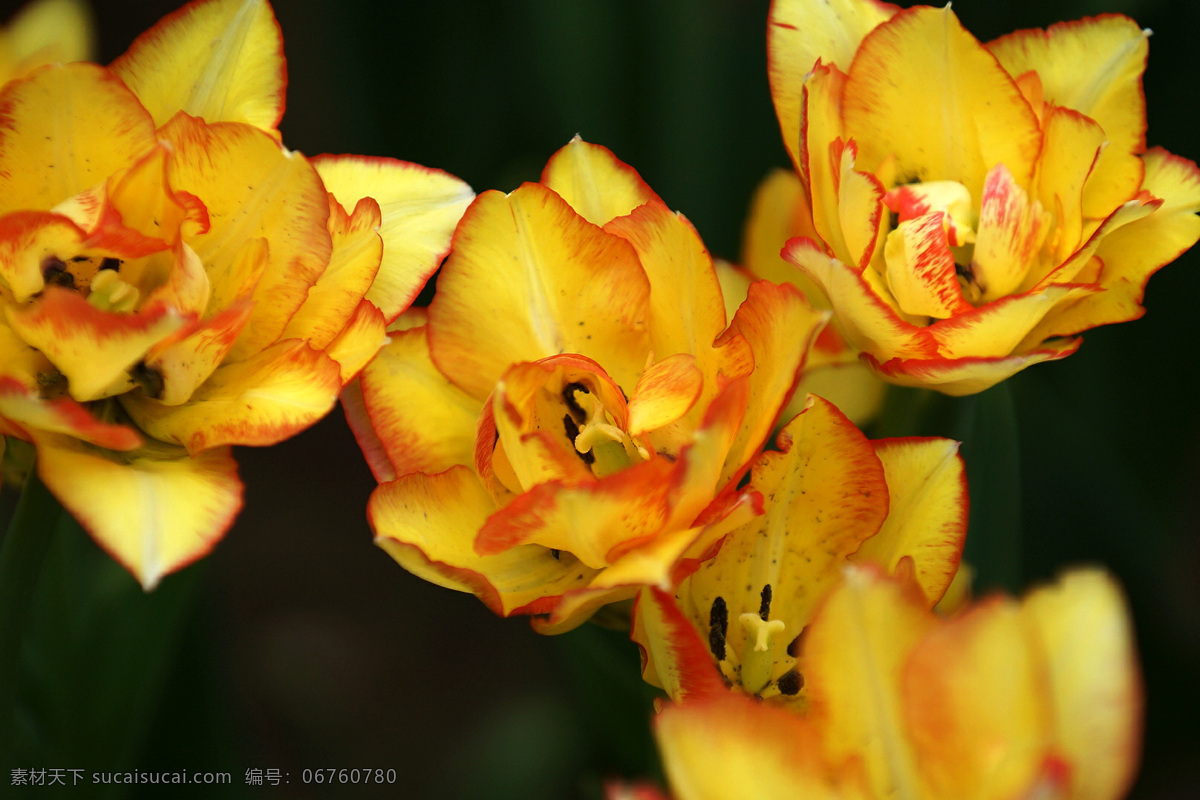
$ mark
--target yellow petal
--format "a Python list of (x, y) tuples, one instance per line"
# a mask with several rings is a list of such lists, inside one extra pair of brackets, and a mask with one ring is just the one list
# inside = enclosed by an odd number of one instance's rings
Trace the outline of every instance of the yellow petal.
[(439, 276), (438, 290), (429, 311), (429, 341), (433, 362), (455, 383), (476, 398), (486, 397), (509, 365), (564, 353), (579, 353), (601, 363), (621, 387), (634, 387), (649, 349), (646, 329), (649, 288), (634, 249), (628, 242), (588, 223), (550, 190), (536, 184), (525, 184), (507, 196), (493, 190), (480, 195), (466, 212), (456, 234), (455, 247)]
[(177, 406), (189, 400), (197, 388), (213, 374), (229, 351), (250, 313), (249, 305), (245, 304), (232, 307), (217, 315), (180, 331), (187, 334), (181, 338), (152, 348), (144, 361), (144, 368), (157, 372), (162, 381), (162, 392), (153, 398), (167, 406)]
[[(1037, 178), (1037, 196), (1043, 208), (1054, 214), (1055, 224), (1048, 244), (1053, 255), (1053, 265), (1060, 264), (1082, 244), (1084, 215), (1083, 202), (1084, 186), (1094, 172), (1097, 158), (1105, 143), (1105, 133), (1093, 120), (1069, 109), (1054, 106), (1049, 108), (1044, 120), (1044, 145)], [(1035, 272), (1021, 286), (1028, 287), (1044, 276)], [(1132, 196), (1133, 190), (1124, 198)]]
[(387, 326), (382, 313), (369, 301), (363, 300), (359, 304), (344, 328), (325, 350), (325, 353), (339, 365), (341, 382), (344, 386), (357, 375), (376, 354), (388, 343)]
[(936, 624), (920, 591), (915, 586), (884, 578), (876, 569), (847, 566), (842, 584), (829, 595), (806, 631), (802, 646), (801, 661), (812, 716), (822, 735), (824, 753), (836, 765), (861, 758), (876, 797), (953, 797), (955, 793), (928, 795), (921, 790), (915, 753), (908, 739), (900, 692), (901, 671), (914, 645)]
[(845, 132), (842, 114), (846, 74), (833, 65), (819, 65), (805, 81), (804, 86), (800, 175), (807, 188), (813, 216), (813, 227), (835, 257), (855, 265), (859, 261), (849, 253), (842, 227), (839, 197), (839, 184), (842, 170), (841, 155), (845, 147)]
[(363, 198), (349, 215), (335, 202), (331, 204), (329, 226), (332, 242), (330, 261), (285, 329), (283, 338), (302, 338), (318, 349), (323, 349), (342, 331), (370, 287), (380, 266), (383, 244), (377, 231), (380, 224), (379, 205), (372, 198)]
[(1136, 773), (1140, 752), (1142, 697), (1128, 610), (1114, 579), (1097, 570), (1070, 572), (1051, 586), (1034, 591), (1023, 603), (1021, 613), (1034, 630), (1041, 651), (1048, 660), (1056, 747), (1070, 765), (1072, 797), (1101, 799), (1123, 797)]
[(847, 134), (858, 142), (861, 166), (871, 172), (890, 155), (895, 155), (897, 173), (907, 181), (952, 180), (964, 184), (973, 198), (981, 195), (986, 174), (995, 164), (1004, 163), (1020, 186), (1029, 185), (1042, 140), (1037, 118), (1013, 81), (981, 44), (962, 27), (950, 8), (915, 7), (900, 12), (865, 37), (846, 78), (843, 112)]
[(419, 471), (434, 474), (455, 465), (471, 465), (474, 457), (475, 423), (482, 405), (450, 383), (434, 366), (429, 358), (425, 327), (391, 334), (391, 342), (365, 367), (361, 377), (361, 391), (365, 411), (369, 417), (371, 429), (382, 444), (395, 473), (393, 477)]
[(808, 393), (817, 395), (830, 401), (857, 426), (861, 427), (872, 420), (882, 407), (887, 385), (864, 363), (855, 358), (849, 363), (823, 365), (815, 368), (806, 365), (791, 401), (780, 417), (787, 420), (798, 413)]
[(948, 358), (1003, 357), (1020, 351), (1019, 346), (1034, 329), (1061, 304), (1066, 304), (1097, 293), (1097, 287), (1087, 284), (1055, 284), (1025, 294), (1008, 296), (945, 320), (937, 321), (927, 329), (938, 342), (941, 355)]
[(207, 554), (231, 524), (241, 506), (242, 486), (228, 448), (218, 448), (190, 457), (181, 449), (158, 447), (151, 451), (137, 451), (127, 457), (90, 448), (65, 436), (37, 436), (39, 476), (60, 501), (75, 516), (103, 548), (131, 572), (148, 591), (164, 576)]
[(893, 359), (882, 363), (869, 354), (864, 354), (863, 358), (872, 369), (891, 383), (904, 386), (931, 388), (953, 396), (972, 394), (982, 391), (1034, 364), (1064, 358), (1075, 352), (1082, 343), (1082, 338), (1049, 340), (1035, 349), (1004, 357), (981, 357), (914, 359)]
[(965, 300), (957, 277), (954, 256), (950, 249), (947, 231), (946, 216), (942, 211), (933, 211), (902, 223), (888, 235), (885, 250), (887, 284), (902, 310), (911, 315), (945, 319), (971, 309), (970, 304)]
[(744, 228), (741, 261), (742, 265), (757, 277), (777, 283), (790, 283), (798, 288), (816, 308), (829, 308), (829, 303), (818, 286), (781, 258), (780, 251), (788, 240), (795, 237), (819, 238), (812, 221), (812, 214), (805, 191), (795, 171), (775, 169), (756, 188)]
[(474, 593), (496, 614), (547, 613), (566, 591), (585, 587), (595, 573), (564, 552), (557, 559), (550, 549), (534, 545), (520, 546), (489, 557), (477, 555), (473, 547), (474, 535), (496, 508), (491, 496), (469, 468), (457, 466), (436, 475), (414, 473), (377, 487), (367, 507), (377, 543), (407, 570), (424, 579), (448, 588)]
[(1039, 652), (1032, 644), (1015, 602), (996, 597), (938, 626), (916, 646), (902, 674), (906, 717), (920, 769), (932, 797), (971, 797), (993, 800), (1023, 796), (1039, 775), (1051, 741), (1049, 696)]
[(826, 255), (810, 239), (791, 239), (784, 248), (783, 257), (821, 286), (832, 305), (843, 334), (855, 348), (877, 354), (883, 358), (913, 358), (936, 353), (936, 345), (926, 330), (903, 319), (894, 307), (881, 297), (861, 273)]
[(78, 401), (90, 401), (126, 391), (135, 385), (128, 373), (154, 345), (165, 339), (185, 324), (185, 318), (169, 307), (159, 304), (145, 307), (135, 314), (123, 314), (101, 310), (73, 291), (50, 286), (37, 301), (25, 309), (5, 308), (9, 324), (25, 342), (41, 351), (68, 380), (71, 396)]
[(1148, 55), (1147, 32), (1142, 30), (1128, 17), (1113, 14), (1057, 24), (1045, 30), (1021, 30), (989, 43), (988, 48), (1013, 77), (1035, 69), (1042, 86), (1045, 101), (1080, 112), (1100, 124), (1109, 143), (1104, 149), (1095, 170), (1096, 180), (1090, 181), (1085, 192), (1084, 215), (1095, 218), (1105, 217), (1136, 193), (1141, 172), (1136, 158), (1145, 148), (1146, 111), (1141, 79)]
[(887, 517), (877, 534), (866, 541), (852, 557), (856, 562), (870, 561), (895, 574), (903, 558), (912, 558), (916, 580), (931, 607), (939, 601), (957, 573), (967, 526), (968, 497), (965, 468), (958, 450), (960, 443), (945, 439), (883, 439), (872, 443), (884, 469), (890, 501)]
[(326, 187), (345, 208), (354, 208), (364, 196), (373, 198), (379, 205), (381, 217), (378, 233), (383, 242), (383, 254), (379, 271), (366, 297), (383, 312), (386, 321), (390, 323), (413, 301), (449, 250), (451, 235), (474, 194), (468, 185), (448, 173), (396, 159), (325, 155), (314, 159), (313, 163)]
[(152, 118), (120, 80), (99, 66), (81, 63), (42, 69), (26, 79), (6, 84), (0, 98), (6, 112), (0, 122), (0, 212), (21, 209), (46, 209), (100, 183), (144, 154), (153, 145), (155, 132)]
[(329, 213), (327, 194), (314, 169), (299, 154), (284, 152), (268, 134), (245, 125), (208, 125), (193, 116), (178, 115), (158, 133), (169, 143), (172, 160), (169, 166), (172, 186), (204, 199), (212, 224), (210, 230), (187, 241), (207, 268), (215, 295), (223, 291), (219, 284), (233, 276), (239, 292), (245, 287), (245, 249), (254, 239), (266, 239), (268, 260), (253, 292), (254, 308), (246, 329), (235, 344), (230, 358), (245, 358), (276, 342), (329, 261), (332, 247), (327, 224)]
[(642, 204), (659, 198), (642, 179), (635, 169), (619, 160), (608, 148), (585, 142), (578, 135), (551, 157), (542, 173), (540, 182), (557, 193), (579, 214), (594, 224), (603, 226), (614, 218), (626, 215)]
[(848, 69), (863, 38), (878, 25), (896, 13), (897, 7), (876, 0), (820, 2), (813, 0), (778, 0), (771, 5), (768, 29), (768, 70), (771, 92), (785, 145), (796, 167), (800, 169), (802, 91), (805, 78), (819, 59), (826, 65), (836, 65), (844, 71)]
[(643, 678), (648, 682), (665, 690), (668, 697), (677, 702), (727, 694), (727, 689), (708, 648), (701, 640), (696, 629), (668, 593), (656, 588), (646, 588), (639, 592), (635, 603), (631, 636), (642, 652)]
[(245, 361), (222, 365), (192, 395), (188, 403), (178, 406), (166, 406), (139, 393), (129, 393), (122, 397), (123, 404), (140, 428), (158, 440), (183, 445), (193, 454), (223, 444), (270, 445), (289, 437), (318, 421), (333, 407), (341, 387), (338, 365), (326, 355), (297, 340), (286, 340)]
[(703, 376), (691, 355), (680, 353), (653, 364), (643, 373), (634, 391), (628, 407), (629, 418), (628, 433), (634, 437), (674, 422), (686, 414), (695, 402), (703, 386)]
[(1024, 283), (1026, 276), (1036, 265), (1036, 260), (1051, 223), (1051, 216), (1044, 212), (1037, 201), (1032, 202), (1023, 188), (1016, 184), (1005, 164), (1001, 163), (989, 170), (983, 191), (973, 259), (971, 265), (972, 280), (982, 292), (982, 300), (988, 302), (1007, 296)]
[(75, 252), (82, 244), (85, 233), (66, 217), (43, 211), (17, 211), (0, 217), (0, 280), (17, 303), (24, 303), (45, 286), (44, 273), (47, 258), (62, 260), (63, 256)]
[(179, 110), (211, 122), (243, 122), (272, 132), (283, 115), (286, 80), (282, 36), (269, 4), (264, 0), (212, 0), (190, 4), (165, 18), (137, 38), (129, 50), (113, 62), (111, 69), (129, 86), (154, 117), (155, 125), (163, 126)]
[[(94, 44), (92, 17), (87, 4), (81, 0), (36, 0), (27, 4), (11, 18), (4, 32), (6, 55), (21, 74), (45, 64), (90, 60), (93, 54)], [(4, 82), (19, 75), (0, 75)]]
[(668, 706), (655, 720), (655, 730), (666, 773), (674, 796), (680, 800), (726, 800), (804, 798), (808, 800), (853, 800), (871, 797), (864, 789), (857, 769), (835, 770), (822, 759), (820, 737), (808, 721), (797, 715), (733, 693), (699, 702)]
[(32, 431), (66, 435), (108, 450), (121, 451), (134, 450), (143, 440), (133, 429), (125, 425), (112, 424), (99, 421), (82, 405), (66, 397), (49, 400), (41, 398), (35, 390), (10, 377), (0, 377), (0, 418), (10, 425), (15, 424), (22, 429), (22, 438), (32, 438)]

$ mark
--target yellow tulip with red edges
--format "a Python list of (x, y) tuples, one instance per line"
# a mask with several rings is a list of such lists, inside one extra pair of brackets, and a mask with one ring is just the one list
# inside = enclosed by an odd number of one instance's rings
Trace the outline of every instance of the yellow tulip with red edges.
[(799, 229), (782, 256), (828, 296), (840, 332), (877, 374), (892, 382), (962, 395), (980, 391), (1035, 363), (1063, 358), (1078, 349), (1085, 329), (1141, 317), (1144, 288), (1150, 276), (1200, 239), (1200, 173), (1193, 162), (1145, 145), (1146, 115), (1141, 81), (1147, 58), (1147, 33), (1126, 17), (1110, 15), (1010, 34), (984, 46), (963, 28), (950, 8), (899, 8), (872, 0), (776, 0), (771, 7), (768, 44), (770, 84), (782, 133), (800, 179), (780, 202), (795, 209)]
[(108, 68), (86, 63), (42, 67), (0, 89), (0, 431), (36, 445), (38, 476), (93, 537), (149, 589), (164, 575), (205, 554), (228, 528), (241, 505), (242, 488), (230, 450), (231, 445), (269, 445), (303, 430), (330, 411), (343, 387), (386, 342), (386, 326), (408, 306), (448, 248), (453, 227), (473, 195), (462, 182), (444, 173), (389, 159), (323, 155), (311, 162), (278, 142), (286, 79), (280, 29), (264, 0), (201, 0), (165, 18)]
[(635, 172), (604, 148), (575, 139), (551, 158), (538, 183), (526, 183), (509, 194), (486, 191), (466, 210), (426, 317), (413, 315), (362, 375), (348, 415), (380, 485), (368, 506), (377, 541), (406, 569), (430, 581), (479, 596), (497, 615), (529, 614), (540, 632), (558, 632), (578, 625), (602, 604), (631, 597), (641, 585), (667, 585), (686, 559), (699, 557), (726, 527), (754, 512), (758, 496), (735, 488), (792, 391), (809, 343), (824, 320), (792, 287), (757, 283), (730, 321), (713, 264), (692, 225), (664, 205)]
[[(936, 438), (904, 438), (870, 441), (829, 402), (810, 395), (803, 411), (781, 429), (776, 450), (765, 451), (753, 466), (747, 488), (763, 495), (765, 513), (726, 535), (716, 555), (703, 563), (674, 589), (674, 598), (686, 619), (708, 641), (708, 650), (727, 684), (746, 694), (784, 704), (802, 706), (805, 702), (803, 673), (797, 671), (796, 641), (810, 622), (820, 600), (838, 583), (847, 564), (869, 562), (915, 580), (929, 609), (942, 599), (958, 570), (967, 524), (968, 496), (964, 468), (957, 442)], [(657, 603), (650, 602), (643, 590), (635, 607), (633, 637), (643, 654), (643, 677), (677, 696), (680, 669), (668, 647), (673, 637)]]
[(1142, 693), (1126, 606), (1112, 578), (1098, 570), (1076, 570), (1017, 601), (999, 596), (986, 599), (950, 619), (935, 616), (918, 584), (887, 576), (871, 565), (852, 566), (823, 601), (801, 639), (797, 651), (810, 703), (799, 713), (729, 691), (706, 657), (704, 645), (665, 592), (653, 597), (674, 636), (669, 646), (681, 661), (680, 690), (654, 721), (667, 777), (677, 800), (719, 800), (739, 798), (848, 798), (934, 800), (1037, 798), (1041, 800), (1117, 800), (1129, 789), (1139, 761)]

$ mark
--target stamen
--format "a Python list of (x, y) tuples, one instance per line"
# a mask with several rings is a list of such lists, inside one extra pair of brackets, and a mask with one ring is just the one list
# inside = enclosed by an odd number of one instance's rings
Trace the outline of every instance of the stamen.
[(43, 278), (46, 284), (58, 285), (70, 289), (74, 289), (74, 275), (69, 271), (65, 262), (55, 256), (49, 256), (42, 263)]
[(726, 656), (726, 638), (728, 622), (728, 613), (726, 603), (722, 597), (718, 597), (713, 601), (710, 613), (709, 632), (709, 644), (710, 650), (718, 661), (723, 661)]
[(585, 394), (591, 394), (586, 386), (579, 382), (573, 382), (564, 386), (562, 393), (564, 401), (572, 415), (578, 423), (586, 419), (587, 415), (583, 407), (580, 405), (575, 396), (575, 392), (579, 391)]
[(774, 636), (784, 631), (786, 627), (782, 620), (763, 620), (755, 613), (745, 613), (739, 616), (739, 620), (747, 634), (748, 641), (753, 640), (753, 648), (744, 647), (742, 651), (740, 681), (743, 688), (754, 694), (758, 694), (768, 685), (774, 661), (772, 646)]
[(772, 597), (772, 589), (770, 584), (765, 584), (760, 595), (760, 603), (759, 616), (763, 621), (767, 621), (769, 617), (770, 608)]
[(797, 695), (804, 684), (803, 676), (795, 670), (791, 670), (780, 677), (776, 683), (778, 690), (782, 695), (791, 696)]
[(118, 270), (123, 261), (118, 259), (109, 257), (103, 259), (99, 267), (99, 270), (111, 270), (115, 271)]
[(122, 281), (115, 270), (105, 270), (96, 274), (92, 280), (87, 302), (100, 309), (122, 313), (130, 312), (136, 307), (139, 297), (138, 289), (132, 285)]
[[(569, 413), (563, 416), (564, 432), (573, 445), (579, 436), (579, 427)], [(581, 452), (576, 448), (576, 453), (585, 464), (592, 465), (595, 461), (595, 456), (591, 451), (585, 452)]]

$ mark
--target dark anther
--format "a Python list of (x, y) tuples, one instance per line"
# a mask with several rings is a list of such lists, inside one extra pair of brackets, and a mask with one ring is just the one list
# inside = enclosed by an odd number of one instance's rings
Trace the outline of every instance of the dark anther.
[(789, 644), (786, 651), (788, 655), (794, 658), (798, 657), (801, 638), (799, 633)]
[(803, 676), (798, 672), (793, 670), (786, 673), (779, 678), (777, 682), (777, 687), (781, 694), (791, 696), (798, 694), (804, 683)]
[(897, 228), (899, 223), (899, 216), (897, 212), (893, 211), (889, 215), (889, 230), (893, 230)]
[(559, 560), (561, 555), (561, 550), (557, 549), (551, 549), (550, 552), (555, 560)]
[(99, 269), (102, 270), (110, 270), (117, 271), (123, 262), (118, 259), (109, 257), (111, 258), (104, 258), (101, 263)]
[(579, 404), (575, 397), (575, 392), (579, 391), (589, 395), (591, 393), (584, 384), (579, 382), (573, 382), (564, 386), (562, 393), (564, 401), (572, 415), (578, 423), (586, 419), (586, 412)]
[(140, 362), (132, 369), (132, 377), (139, 385), (147, 396), (157, 399), (162, 396), (164, 385), (164, 378), (160, 371), (152, 367), (147, 366), (144, 362)]
[(724, 660), (726, 654), (725, 641), (728, 624), (728, 612), (726, 604), (722, 597), (718, 597), (713, 601), (710, 613), (709, 632), (709, 646), (712, 653), (718, 661)]
[(55, 369), (50, 371), (38, 371), (36, 378), (39, 389), (39, 396), (43, 399), (53, 399), (63, 395), (67, 392), (68, 380), (64, 374)]
[(45, 259), (42, 264), (43, 275), (45, 283), (57, 285), (66, 288), (74, 288), (74, 275), (68, 271), (66, 263), (56, 257), (51, 256)]
[(769, 620), (770, 607), (772, 599), (772, 590), (770, 584), (766, 584), (763, 588), (760, 597), (760, 603), (759, 616), (764, 622)]
[[(571, 415), (568, 414), (563, 416), (564, 431), (574, 447), (574, 442), (579, 433), (579, 429)], [(586, 452), (581, 452), (577, 450), (577, 454), (585, 464), (592, 465), (595, 460), (595, 455), (590, 451)]]

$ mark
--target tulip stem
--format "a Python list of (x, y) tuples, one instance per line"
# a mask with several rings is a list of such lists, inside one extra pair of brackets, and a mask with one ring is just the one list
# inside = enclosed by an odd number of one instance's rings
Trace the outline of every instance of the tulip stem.
[(14, 763), (17, 686), (22, 649), (21, 644), (31, 602), (52, 539), (51, 535), (62, 513), (62, 507), (37, 476), (36, 471), (30, 471), (11, 522), (0, 546), (0, 764)]

